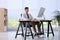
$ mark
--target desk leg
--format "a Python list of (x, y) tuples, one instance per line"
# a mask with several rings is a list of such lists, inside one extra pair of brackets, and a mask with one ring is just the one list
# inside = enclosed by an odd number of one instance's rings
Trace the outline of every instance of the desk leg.
[(23, 26), (23, 22), (21, 25), (22, 33), (23, 38), (24, 36)]
[(54, 34), (53, 29), (51, 23), (50, 24), (51, 30), (54, 37)]
[(43, 22), (41, 22), (42, 26), (42, 31), (44, 35), (44, 31)]
[(16, 33), (15, 38), (17, 38), (18, 32), (21, 24), (19, 22), (18, 28)]
[(31, 33), (32, 38), (34, 39), (32, 31), (30, 26), (29, 25), (29, 29)]
[(47, 33), (47, 37), (49, 37), (49, 23), (48, 21), (48, 26)]
[(24, 36), (24, 40), (26, 40), (27, 29), (27, 25), (29, 24), (26, 23), (25, 33)]

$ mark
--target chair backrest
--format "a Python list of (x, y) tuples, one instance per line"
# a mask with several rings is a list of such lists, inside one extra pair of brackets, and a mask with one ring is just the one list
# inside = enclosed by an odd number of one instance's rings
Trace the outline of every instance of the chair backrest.
[(41, 7), (39, 11), (38, 17), (40, 17), (44, 16), (45, 8)]

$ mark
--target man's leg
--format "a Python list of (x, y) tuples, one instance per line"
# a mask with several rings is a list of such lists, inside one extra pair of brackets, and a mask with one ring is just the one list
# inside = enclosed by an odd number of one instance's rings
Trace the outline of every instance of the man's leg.
[(39, 21), (37, 24), (38, 32), (39, 33), (41, 33), (41, 29)]
[(32, 25), (33, 31), (36, 33), (35, 23), (31, 22), (30, 25)]
[(37, 25), (38, 33), (41, 33), (41, 29), (40, 24), (38, 21), (36, 24), (32, 22), (32, 23), (29, 24), (32, 25), (34, 32), (37, 33), (37, 31), (35, 27), (35, 25)]
[(41, 35), (44, 33), (42, 32), (41, 31), (41, 24), (39, 22), (37, 23), (38, 33), (36, 34)]
[(36, 31), (35, 24), (32, 24), (33, 29), (36, 34)]

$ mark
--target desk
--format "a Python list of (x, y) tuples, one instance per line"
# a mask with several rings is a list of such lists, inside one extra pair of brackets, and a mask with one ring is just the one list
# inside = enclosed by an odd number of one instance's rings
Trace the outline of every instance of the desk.
[(42, 27), (44, 33), (43, 24), (43, 22), (48, 22), (47, 34), (47, 37), (49, 37), (49, 26), (51, 29), (51, 31), (54, 37), (54, 34), (53, 29), (51, 24), (52, 20), (40, 20)]
[[(18, 31), (21, 24), (22, 30), (22, 34), (24, 37), (24, 40), (26, 40), (26, 36), (27, 30), (28, 25), (27, 27), (27, 22), (35, 22), (33, 23), (37, 22), (41, 22), (42, 27), (43, 31), (44, 34), (43, 22), (48, 22), (48, 25), (47, 36), (49, 36), (49, 28), (50, 26), (53, 36), (54, 36), (53, 30), (51, 24), (51, 20), (42, 20), (38, 21), (34, 20), (20, 20), (19, 23), (20, 21), (18, 28), (18, 30), (17, 30), (15, 38), (17, 37), (18, 34), (19, 36)], [(23, 34), (23, 30), (22, 23), (25, 22), (26, 23), (26, 27), (25, 34), (24, 36)], [(29, 27), (31, 32), (32, 38), (34, 38), (30, 27)]]

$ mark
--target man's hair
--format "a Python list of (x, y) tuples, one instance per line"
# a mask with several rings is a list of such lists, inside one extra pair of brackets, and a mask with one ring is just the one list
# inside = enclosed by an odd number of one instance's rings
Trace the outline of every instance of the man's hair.
[(25, 11), (27, 9), (29, 9), (29, 7), (25, 7)]

